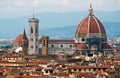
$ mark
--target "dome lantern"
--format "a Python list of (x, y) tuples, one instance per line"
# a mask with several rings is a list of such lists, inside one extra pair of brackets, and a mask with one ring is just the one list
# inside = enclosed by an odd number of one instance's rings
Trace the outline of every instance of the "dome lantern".
[(90, 7), (88, 11), (89, 11), (89, 16), (92, 16), (93, 15), (93, 11), (92, 6), (90, 3)]

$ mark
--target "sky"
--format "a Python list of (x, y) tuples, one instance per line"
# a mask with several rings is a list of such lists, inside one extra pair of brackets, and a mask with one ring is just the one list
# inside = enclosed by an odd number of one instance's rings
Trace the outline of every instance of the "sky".
[(91, 3), (94, 8), (94, 10), (103, 11), (116, 11), (120, 10), (120, 0), (0, 0), (0, 17), (1, 17), (0, 19), (4, 19), (13, 18), (29, 15), (31, 15), (33, 12), (34, 10), (35, 14), (37, 14), (43, 12), (64, 12), (79, 11), (83, 11), (89, 8), (89, 4)]

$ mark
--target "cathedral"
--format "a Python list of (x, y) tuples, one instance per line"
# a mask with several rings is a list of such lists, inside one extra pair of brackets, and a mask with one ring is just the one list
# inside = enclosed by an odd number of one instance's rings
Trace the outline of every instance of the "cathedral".
[(107, 42), (107, 37), (105, 29), (103, 25), (100, 21), (93, 13), (93, 9), (91, 5), (88, 11), (88, 15), (79, 23), (76, 29), (75, 36), (75, 40), (67, 39), (68, 40), (62, 39), (51, 39), (47, 36), (42, 36), (40, 39), (39, 34), (39, 19), (38, 19), (34, 17), (29, 19), (29, 37), (25, 39), (23, 38), (27, 37), (25, 35), (25, 30), (23, 35), (19, 35), (15, 40), (14, 42), (14, 46), (17, 47), (23, 45), (22, 40), (26, 41), (28, 45), (27, 53), (25, 49), (25, 54), (38, 54), (45, 56), (48, 55), (55, 55), (60, 53), (75, 54), (80, 54), (84, 55), (91, 54), (100, 54), (98, 53), (106, 54), (112, 51), (111, 50), (110, 44), (109, 46)]

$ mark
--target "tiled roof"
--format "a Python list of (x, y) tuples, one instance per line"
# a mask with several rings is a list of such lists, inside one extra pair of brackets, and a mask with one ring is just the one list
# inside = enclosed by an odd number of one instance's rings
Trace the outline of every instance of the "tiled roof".
[(106, 34), (105, 29), (101, 22), (93, 15), (94, 16), (88, 16), (80, 22), (76, 30), (76, 34), (82, 34), (95, 33), (99, 33)]
[(85, 68), (83, 69), (90, 68), (109, 68), (109, 66), (68, 66), (68, 69), (80, 69)]
[(7, 55), (2, 58), (19, 58), (19, 56), (17, 55)]
[(48, 62), (48, 60), (42, 59), (34, 59), (36, 60), (31, 60), (31, 62), (36, 62), (42, 64), (47, 64)]
[(62, 76), (66, 77), (70, 75), (66, 72), (60, 72), (58, 73), (54, 73), (53, 76)]
[(20, 76), (17, 78), (48, 78), (45, 76), (35, 76), (28, 75), (24, 76)]
[(73, 74), (77, 75), (75, 76), (79, 76), (82, 77), (80, 76), (87, 78), (95, 78), (96, 75), (92, 73), (88, 73), (84, 72), (85, 73), (81, 72), (74, 72)]
[[(17, 36), (14, 42), (14, 44), (22, 44), (22, 40), (24, 36), (23, 34), (19, 34), (21, 35)], [(27, 44), (28, 42), (28, 37), (27, 39)]]

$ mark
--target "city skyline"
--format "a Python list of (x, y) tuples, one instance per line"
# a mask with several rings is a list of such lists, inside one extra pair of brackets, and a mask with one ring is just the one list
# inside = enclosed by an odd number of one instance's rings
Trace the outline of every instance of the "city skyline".
[(113, 1), (105, 0), (73, 0), (49, 0), (45, 1), (41, 0), (20, 0), (22, 1), (16, 0), (1, 0), (0, 7), (1, 12), (0, 13), (1, 18), (0, 23), (1, 30), (0, 31), (0, 78), (120, 78), (120, 28), (119, 30), (120, 22), (120, 17), (119, 19), (120, 13), (120, 0)]

